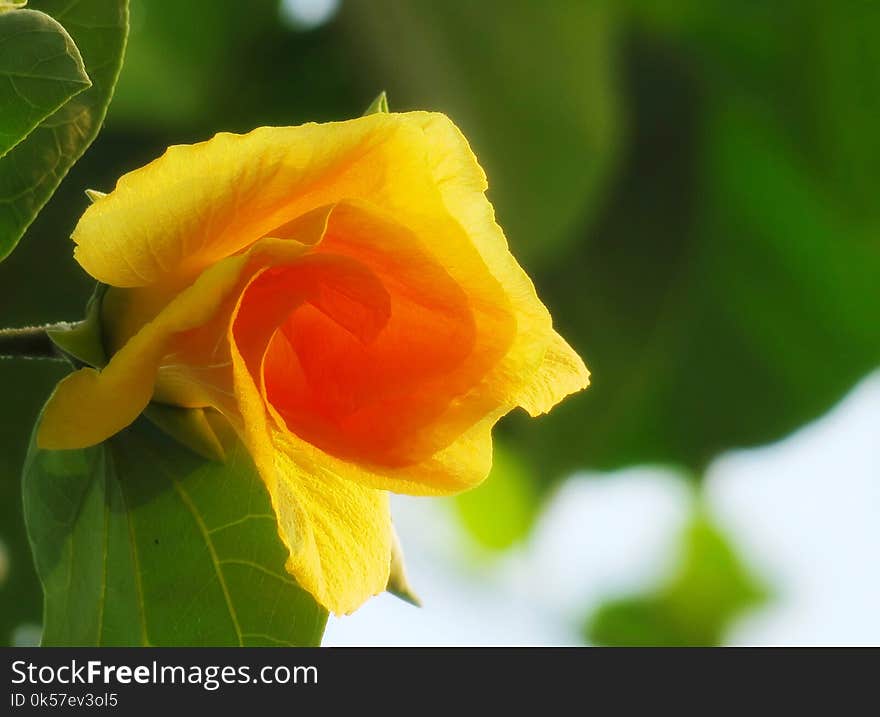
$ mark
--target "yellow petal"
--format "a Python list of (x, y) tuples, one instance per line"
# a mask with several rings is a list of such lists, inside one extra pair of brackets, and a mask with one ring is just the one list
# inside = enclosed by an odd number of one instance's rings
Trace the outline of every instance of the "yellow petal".
[(276, 432), (273, 442), (275, 448), (274, 465), (275, 477), (268, 482), (282, 537), (293, 536), (284, 541), (297, 547), (290, 552), (286, 567), (300, 585), (314, 596), (317, 601), (336, 614), (350, 614), (370, 597), (384, 592), (389, 580), (393, 537), (387, 492), (369, 488), (329, 471), (322, 465), (297, 463), (291, 458), (284, 433)]
[[(510, 253), (485, 194), (486, 179), (462, 135), (445, 116), (426, 113), (377, 115), (348, 122), (290, 128), (263, 128), (243, 136), (221, 135), (201, 145), (172, 148), (163, 158), (123, 178), (115, 191), (88, 209), (75, 234), (78, 259), (91, 274), (117, 286), (173, 285), (188, 274), (265, 236), (287, 237), (292, 221), (305, 212), (330, 204), (343, 222), (349, 217), (349, 237), (363, 246), (353, 214), (368, 206), (369, 223), (388, 216), (460, 286), (472, 309), (476, 341), (493, 341), (512, 333), (502, 356), (468, 387), (456, 387), (446, 408), (428, 428), (432, 433), (413, 444), (435, 447), (432, 455), (418, 455), (412, 466), (362, 465), (351, 475), (365, 486), (417, 493), (447, 493), (475, 485), (487, 474), (491, 453), (490, 428), (499, 417), (519, 404), (535, 415), (586, 384), (589, 376), (582, 362), (553, 329), (549, 314), (538, 298), (532, 284)], [(345, 469), (347, 465), (305, 443), (296, 450)]]
[(507, 392), (512, 389), (512, 404), (523, 406), (532, 416), (545, 412), (567, 395), (586, 387), (589, 382), (589, 373), (581, 359), (553, 329), (550, 315), (538, 297), (531, 281), (510, 252), (503, 232), (495, 221), (493, 208), (484, 195), (488, 185), (483, 171), (460, 130), (444, 115), (433, 113), (414, 113), (425, 132), (428, 161), (445, 207), (465, 231), (479, 252), (486, 266), (509, 296), (518, 320), (518, 337), (509, 354), (506, 366), (500, 366), (494, 377), (489, 377), (488, 382), (499, 380), (507, 383)]
[[(169, 280), (147, 286), (127, 288), (110, 287), (106, 292), (102, 303), (103, 339), (106, 349), (111, 355), (118, 350), (147, 323), (153, 320), (171, 300), (191, 283), (191, 279), (177, 277), (177, 280)], [(252, 257), (263, 257), (267, 262), (288, 260), (306, 252), (309, 247), (320, 242), (325, 232), (328, 218), (333, 209), (333, 205), (326, 205), (315, 209), (276, 229), (272, 236), (255, 243), (248, 252)]]
[[(95, 277), (114, 286), (126, 287), (176, 283), (265, 236), (282, 236), (288, 223), (312, 209), (347, 199), (367, 199), (432, 246), (441, 265), (461, 269), (455, 277), (481, 303), (497, 303), (492, 284), (500, 285), (514, 307), (520, 338), (510, 353), (510, 360), (496, 372), (506, 386), (495, 383), (493, 391), (518, 394), (526, 404), (534, 390), (523, 377), (533, 376), (553, 338), (550, 316), (536, 295), (531, 282), (510, 253), (484, 192), (488, 183), (464, 137), (450, 120), (439, 113), (378, 114), (343, 122), (295, 127), (263, 127), (245, 135), (222, 134), (197, 145), (171, 147), (160, 159), (121, 178), (115, 190), (89, 207), (74, 232), (77, 260)], [(560, 381), (567, 387), (586, 383), (585, 369), (572, 364), (568, 368), (580, 378)], [(484, 291), (472, 279), (482, 273)]]
[(301, 465), (319, 465), (329, 472), (373, 489), (418, 496), (432, 496), (453, 495), (474, 487), (486, 478), (492, 466), (492, 428), (499, 418), (509, 411), (505, 408), (498, 409), (463, 431), (451, 444), (420, 461), (401, 467), (378, 466), (363, 462), (356, 462), (331, 455), (284, 429), (284, 419), (269, 405), (270, 424), (285, 435), (285, 450), (294, 462)]
[(215, 262), (267, 236), (277, 237), (280, 228), (310, 210), (351, 196), (382, 202), (389, 185), (405, 187), (409, 182), (407, 165), (418, 165), (420, 147), (418, 130), (404, 115), (378, 114), (349, 121), (293, 127), (262, 127), (244, 135), (220, 134), (203, 143), (170, 147), (162, 157), (120, 178), (113, 192), (95, 201), (84, 213), (74, 232), (75, 256), (87, 272), (104, 283), (120, 287), (148, 286), (194, 275)]
[(351, 480), (347, 473), (337, 474), (327, 464), (304, 462), (289, 437), (269, 420), (262, 396), (235, 342), (230, 340), (236, 392), (241, 419), (238, 427), (268, 490), (278, 521), (279, 534), (289, 551), (287, 568), (301, 586), (312, 594), (318, 602), (336, 614), (349, 614), (370, 597), (384, 591), (390, 574), (392, 531), (387, 493), (361, 485)]
[(532, 379), (526, 386), (518, 397), (518, 403), (533, 417), (547, 412), (566, 396), (586, 388), (589, 384), (590, 374), (582, 359), (556, 332), (552, 332), (542, 362)]

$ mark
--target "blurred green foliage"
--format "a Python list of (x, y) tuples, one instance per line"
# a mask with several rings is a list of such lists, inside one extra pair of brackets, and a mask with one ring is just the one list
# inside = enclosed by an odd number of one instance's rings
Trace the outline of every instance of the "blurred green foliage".
[(522, 459), (500, 441), (496, 441), (494, 446), (493, 465), (489, 477), (476, 488), (456, 496), (454, 500), (455, 509), (462, 524), (479, 545), (490, 550), (502, 550), (510, 548), (527, 536), (537, 515), (540, 503), (536, 482)]
[(343, 20), (358, 30), (351, 33), (352, 41), (383, 80), (395, 109), (426, 108), (447, 112), (462, 127), (487, 171), (498, 216), (514, 243), (518, 257), (535, 267), (553, 264), (576, 239), (585, 219), (592, 214), (603, 195), (623, 127), (614, 75), (622, 18), (613, 1), (597, 0), (590, 2), (513, 3), (500, 0), (453, 2), (374, 0), (347, 3)]
[(747, 571), (723, 535), (705, 516), (698, 515), (682, 536), (682, 562), (667, 584), (648, 594), (632, 596), (610, 601), (589, 617), (584, 630), (587, 641), (597, 645), (624, 646), (706, 646), (721, 645), (726, 628), (748, 608), (761, 603), (766, 597), (766, 591)]
[[(548, 478), (585, 464), (602, 469), (637, 463), (668, 463), (699, 472), (720, 451), (774, 440), (827, 410), (855, 381), (880, 363), (880, 334), (874, 315), (880, 292), (876, 210), (860, 195), (870, 177), (864, 161), (857, 162), (864, 176), (854, 184), (839, 165), (845, 142), (862, 126), (862, 151), (870, 157), (878, 142), (868, 123), (858, 121), (880, 97), (871, 47), (862, 42), (867, 24), (880, 36), (877, 13), (853, 14), (842, 4), (808, 3), (682, 4), (677, 15), (636, 17), (624, 51), (628, 65), (621, 77), (632, 125), (626, 157), (608, 203), (561, 263), (542, 276), (545, 295), (564, 333), (583, 349), (594, 375), (594, 386), (541, 421), (541, 427), (517, 426), (517, 435), (541, 461)], [(863, 80), (836, 79), (845, 56)]]
[[(829, 409), (857, 380), (880, 363), (880, 329), (875, 314), (880, 292), (879, 203), (880, 7), (870, 3), (778, 2), (731, 3), (714, 0), (525, 3), (410, 0), (344, 0), (338, 16), (307, 33), (281, 23), (278, 0), (193, 0), (180, 4), (134, 0), (128, 60), (103, 134), (31, 229), (29, 241), (0, 268), (0, 325), (78, 318), (71, 307), (85, 303), (89, 284), (70, 259), (69, 232), (86, 203), (83, 188), (111, 189), (117, 176), (159, 155), (167, 144), (204, 139), (217, 131), (357, 117), (380, 89), (388, 89), (392, 110), (423, 108), (445, 111), (461, 126), (490, 177), (490, 194), (513, 249), (534, 279), (561, 332), (582, 353), (593, 373), (593, 386), (536, 421), (514, 414), (501, 430), (516, 458), (502, 456), (487, 486), (458, 502), (458, 512), (483, 545), (499, 548), (514, 544), (527, 530), (539, 498), (572, 470), (649, 463), (672, 464), (698, 479), (709, 462), (725, 449), (774, 441)], [(611, 604), (591, 621), (590, 633), (598, 642), (716, 643), (732, 616), (760, 593), (714, 527), (696, 523), (680, 577), (654, 595)], [(0, 635), (39, 616), (38, 589), (27, 563), (16, 480), (32, 420), (61, 368), (34, 364), (4, 364), (0, 384), (6, 402), (0, 416), (0, 510), (4, 512), (0, 536), (10, 548), (10, 578), (0, 593)]]

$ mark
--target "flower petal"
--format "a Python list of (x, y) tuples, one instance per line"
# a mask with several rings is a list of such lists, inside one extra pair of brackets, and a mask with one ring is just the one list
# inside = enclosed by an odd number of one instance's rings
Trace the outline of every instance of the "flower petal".
[[(461, 401), (503, 357), (513, 337), (514, 321), (502, 292), (491, 293), (491, 280), (481, 268), (455, 270), (470, 282), (464, 289), (427, 250), (419, 238), (367, 203), (339, 202), (329, 219), (325, 239), (313, 254), (282, 270), (266, 272), (247, 289), (233, 335), (266, 401), (295, 435), (335, 456), (386, 467), (411, 465), (448, 445), (497, 406), (492, 396), (473, 395), (471, 400)], [(366, 334), (355, 325), (365, 323), (372, 327)]]
[(561, 336), (554, 331), (550, 335), (544, 356), (540, 365), (532, 378), (526, 385), (518, 397), (518, 404), (534, 417), (548, 412), (565, 397), (588, 387), (590, 374), (583, 361)]
[(382, 203), (388, 187), (412, 187), (407, 166), (417, 166), (420, 159), (419, 132), (404, 114), (378, 114), (349, 121), (293, 127), (262, 127), (244, 135), (222, 133), (203, 143), (170, 147), (162, 157), (122, 177), (113, 191), (87, 208), (73, 234), (75, 256), (85, 270), (100, 281), (118, 287), (147, 286), (193, 276), (220, 259), (241, 250), (265, 236), (278, 237), (287, 223), (308, 211), (346, 197), (361, 197)]
[(297, 547), (290, 552), (286, 567), (302, 587), (307, 590), (323, 605), (336, 614), (350, 614), (370, 597), (384, 592), (389, 580), (393, 535), (387, 492), (369, 488), (327, 470), (323, 465), (297, 463), (287, 449), (286, 434), (281, 432), (273, 434), (275, 479), (268, 482), (282, 537), (296, 535), (284, 541)]
[[(413, 113), (422, 126), (426, 139), (427, 159), (444, 204), (471, 240), (491, 273), (507, 292), (518, 320), (518, 338), (509, 355), (516, 376), (501, 367), (496, 377), (507, 383), (507, 391), (512, 390), (513, 405), (522, 405), (532, 416), (545, 412), (569, 394), (584, 388), (589, 384), (589, 372), (580, 358), (553, 329), (550, 315), (538, 297), (531, 281), (510, 252), (502, 230), (495, 221), (494, 212), (484, 193), (488, 186), (485, 175), (460, 130), (444, 115), (433, 113)], [(533, 361), (537, 352), (539, 361)]]
[(345, 471), (337, 475), (328, 464), (303, 461), (289, 435), (273, 424), (267, 413), (263, 398), (243, 357), (233, 339), (230, 326), (230, 339), (236, 395), (240, 413), (237, 427), (267, 487), (278, 521), (279, 534), (289, 551), (287, 568), (303, 588), (307, 590), (324, 606), (336, 614), (349, 614), (370, 597), (384, 591), (390, 572), (392, 532), (387, 493), (350, 480)]

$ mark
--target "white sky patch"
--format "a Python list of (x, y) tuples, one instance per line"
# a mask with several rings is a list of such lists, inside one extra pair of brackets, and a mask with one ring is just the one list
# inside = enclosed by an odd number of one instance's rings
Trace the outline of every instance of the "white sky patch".
[(880, 645), (880, 558), (880, 397), (880, 372), (865, 380), (829, 414), (776, 445), (754, 450), (735, 452), (721, 458), (710, 469), (706, 495), (719, 522), (775, 592), (775, 600), (743, 619), (730, 637), (734, 644), (775, 645)]
[(341, 0), (281, 0), (279, 10), (282, 21), (295, 29), (304, 30), (314, 29), (330, 21), (339, 10)]
[(449, 507), (440, 500), (394, 497), (393, 506), (396, 526), (403, 542), (411, 583), (425, 604), (418, 610), (387, 594), (374, 598), (352, 616), (329, 620), (324, 645), (446, 646), (451, 645), (576, 645), (582, 642), (580, 629), (587, 612), (608, 595), (650, 588), (667, 570), (678, 535), (689, 514), (689, 491), (682, 480), (664, 471), (641, 469), (600, 476), (584, 474), (566, 482), (550, 501), (527, 544), (494, 558), (477, 556), (466, 545)]

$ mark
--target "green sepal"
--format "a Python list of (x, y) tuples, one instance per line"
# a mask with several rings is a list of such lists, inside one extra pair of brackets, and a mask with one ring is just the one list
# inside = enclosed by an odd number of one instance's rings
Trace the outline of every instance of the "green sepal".
[(223, 441), (209, 419), (209, 413), (215, 413), (211, 409), (193, 408), (185, 408), (152, 402), (145, 409), (143, 415), (163, 432), (200, 456), (210, 460), (223, 463), (226, 459), (227, 451)]
[(377, 113), (389, 113), (390, 111), (386, 92), (383, 90), (371, 103), (364, 112), (362, 116), (366, 116)]
[(86, 307), (86, 317), (81, 321), (73, 323), (59, 323), (46, 328), (46, 334), (71, 362), (76, 369), (84, 365), (101, 369), (107, 362), (101, 325), (101, 303), (108, 287), (104, 284), (98, 283)]
[(406, 571), (403, 550), (396, 530), (392, 525), (392, 544), (391, 567), (386, 591), (406, 602), (417, 607), (422, 607), (422, 602), (409, 583)]
[[(145, 409), (144, 416), (166, 434), (202, 457), (215, 461), (223, 462), (227, 456), (224, 446), (229, 436), (222, 436), (223, 430), (217, 431), (217, 420), (212, 424), (208, 417), (210, 411), (200, 408), (184, 408), (153, 402)], [(87, 305), (85, 320), (73, 323), (59, 323), (46, 328), (46, 334), (76, 369), (86, 366), (101, 369), (109, 362), (104, 346), (101, 315), (103, 298), (108, 288), (105, 284), (98, 283)]]

